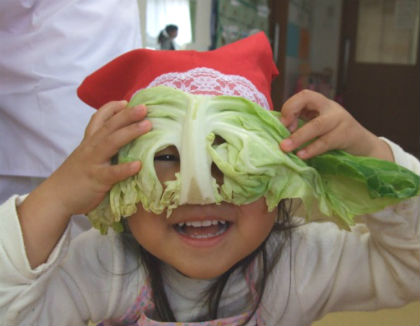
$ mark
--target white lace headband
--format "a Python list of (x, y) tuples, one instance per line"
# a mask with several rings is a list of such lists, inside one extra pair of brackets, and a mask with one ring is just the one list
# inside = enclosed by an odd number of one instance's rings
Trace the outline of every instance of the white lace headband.
[(183, 72), (172, 72), (161, 75), (155, 78), (146, 88), (162, 85), (178, 89), (191, 94), (212, 95), (225, 95), (243, 97), (259, 105), (267, 110), (271, 110), (269, 104), (265, 96), (247, 79), (238, 75), (230, 75), (224, 74), (214, 69), (203, 67), (199, 67)]

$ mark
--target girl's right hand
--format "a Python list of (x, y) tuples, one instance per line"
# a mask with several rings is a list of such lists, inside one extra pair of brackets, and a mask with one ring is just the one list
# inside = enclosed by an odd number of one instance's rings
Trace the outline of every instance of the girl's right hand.
[(84, 138), (81, 143), (56, 171), (39, 186), (31, 192), (17, 208), (18, 215), (23, 235), (27, 256), (32, 268), (46, 261), (68, 224), (72, 215), (77, 214), (84, 214), (95, 208), (101, 202), (112, 185), (138, 172), (141, 166), (140, 162), (111, 165), (111, 159), (119, 150), (123, 146), (151, 129), (151, 122), (145, 119), (147, 111), (144, 105), (126, 109), (127, 101), (108, 102), (94, 114), (87, 127)]
[(109, 102), (99, 109), (92, 117), (86, 129), (84, 138), (81, 143), (56, 172), (52, 176), (55, 180), (56, 185), (62, 185), (59, 193), (60, 201), (66, 208), (68, 214), (85, 214), (98, 206), (112, 186), (112, 185), (137, 173), (141, 166), (141, 162), (137, 161), (122, 164), (112, 165), (110, 161), (120, 148), (134, 139), (147, 132), (151, 129), (151, 122), (145, 119), (147, 112), (146, 108), (143, 104), (126, 110), (127, 101)]

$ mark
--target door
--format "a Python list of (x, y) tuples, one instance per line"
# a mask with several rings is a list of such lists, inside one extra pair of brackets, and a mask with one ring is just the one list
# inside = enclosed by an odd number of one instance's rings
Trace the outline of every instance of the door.
[(287, 21), (288, 23), (288, 10), (289, 2), (287, 1), (270, 0), (270, 37), (272, 41), (272, 45), (275, 62), (280, 73), (278, 77), (273, 81), (271, 95), (275, 110), (279, 110), (284, 102), (285, 92), (285, 78), (283, 72), (285, 71), (286, 55)]
[(402, 146), (405, 150), (419, 157), (420, 153), (420, 104), (419, 100), (420, 86), (419, 63), (419, 0), (344, 0), (343, 4), (342, 27), (340, 46), (340, 60), (337, 93), (345, 108), (360, 122), (368, 129), (377, 135), (386, 137)]

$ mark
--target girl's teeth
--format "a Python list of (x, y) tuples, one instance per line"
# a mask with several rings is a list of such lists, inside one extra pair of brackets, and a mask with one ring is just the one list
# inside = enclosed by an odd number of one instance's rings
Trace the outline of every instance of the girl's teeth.
[(212, 225), (216, 225), (219, 223), (224, 224), (227, 222), (225, 221), (219, 220), (221, 221), (215, 220), (206, 220), (202, 221), (197, 221), (185, 222), (178, 223), (179, 228), (180, 227), (182, 227), (185, 225), (195, 227), (207, 227)]
[(222, 234), (227, 231), (229, 227), (229, 223), (225, 221), (219, 220), (206, 220), (202, 221), (195, 221), (181, 222), (176, 224), (175, 228), (177, 232), (188, 237), (198, 239), (204, 239), (214, 237)]
[(190, 222), (180, 223), (176, 224), (175, 228), (179, 233), (191, 238), (198, 239), (205, 239), (217, 236), (223, 234), (228, 229), (229, 225), (226, 221), (196, 221)]

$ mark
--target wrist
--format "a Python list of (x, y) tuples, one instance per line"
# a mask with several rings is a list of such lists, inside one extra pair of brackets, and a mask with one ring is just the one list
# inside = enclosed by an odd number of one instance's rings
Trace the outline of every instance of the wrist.
[(28, 261), (33, 269), (46, 261), (65, 230), (72, 215), (65, 211), (53, 193), (49, 187), (47, 180), (29, 194), (17, 208), (18, 217), (23, 237)]
[(374, 135), (375, 139), (371, 150), (369, 154), (370, 157), (372, 157), (393, 162), (395, 161), (393, 153), (391, 148), (388, 143), (383, 140), (380, 138)]

